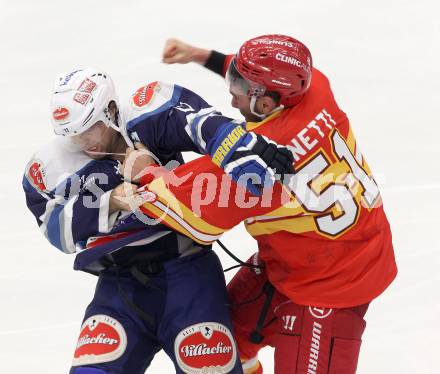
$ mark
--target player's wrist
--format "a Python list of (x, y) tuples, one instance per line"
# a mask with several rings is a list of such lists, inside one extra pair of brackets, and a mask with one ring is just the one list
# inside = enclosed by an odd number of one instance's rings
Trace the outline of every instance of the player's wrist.
[(225, 70), (225, 63), (227, 59), (227, 56), (217, 51), (213, 50), (211, 50), (209, 56), (204, 65), (204, 67), (212, 71), (213, 72), (218, 74), (224, 76)]
[(201, 65), (205, 65), (211, 55), (212, 50), (202, 49), (204, 48), (193, 47), (191, 58), (192, 61), (197, 63)]

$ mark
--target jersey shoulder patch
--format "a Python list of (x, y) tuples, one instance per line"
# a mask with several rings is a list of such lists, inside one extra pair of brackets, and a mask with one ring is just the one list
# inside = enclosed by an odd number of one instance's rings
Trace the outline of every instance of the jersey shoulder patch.
[(66, 139), (60, 137), (56, 137), (33, 155), (26, 167), (25, 174), (26, 178), (35, 189), (41, 192), (46, 192), (53, 191), (59, 183), (63, 181), (68, 176), (79, 170), (93, 160), (82, 152), (76, 152), (66, 149)]
[(146, 112), (150, 112), (155, 110), (159, 108), (164, 104), (172, 100), (173, 96), (175, 92), (176, 86), (174, 85), (156, 81), (156, 82), (149, 83), (139, 88), (133, 93), (131, 97), (130, 102), (132, 108), (138, 111)]
[(29, 161), (27, 165), (25, 174), (28, 180), (34, 188), (42, 192), (48, 191), (46, 186), (47, 180), (46, 173), (44, 165), (42, 161), (35, 157)]
[(123, 123), (127, 128), (128, 130), (140, 121), (157, 114), (163, 113), (178, 103), (178, 101), (182, 93), (182, 87), (172, 84), (156, 81), (142, 86), (135, 91), (130, 98), (128, 105), (123, 108), (122, 118), (123, 116)]
[(134, 109), (141, 110), (145, 107), (149, 105), (154, 99), (157, 92), (160, 91), (160, 86), (157, 81), (143, 86), (137, 89), (131, 98), (131, 103)]

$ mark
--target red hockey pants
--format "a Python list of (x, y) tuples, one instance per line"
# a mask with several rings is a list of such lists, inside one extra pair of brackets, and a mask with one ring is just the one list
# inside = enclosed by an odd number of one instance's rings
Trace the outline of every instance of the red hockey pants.
[[(246, 267), (242, 267), (229, 284), (228, 288), (234, 331), (244, 370), (246, 374), (258, 374), (263, 372), (257, 357), (258, 351), (265, 346), (272, 346), (275, 350), (275, 374), (354, 374), (356, 370), (362, 335), (365, 328), (365, 322), (363, 318), (368, 308), (367, 304), (355, 307), (339, 309), (321, 308), (296, 304), (271, 286), (267, 279), (264, 269), (254, 269)], [(255, 331), (260, 319), (260, 328)], [(255, 263), (252, 258), (247, 262)], [(266, 307), (266, 314), (261, 312)]]

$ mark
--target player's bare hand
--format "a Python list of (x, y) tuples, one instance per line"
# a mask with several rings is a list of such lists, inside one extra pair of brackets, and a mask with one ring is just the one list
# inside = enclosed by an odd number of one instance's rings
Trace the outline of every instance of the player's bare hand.
[(162, 56), (162, 60), (164, 63), (171, 64), (177, 63), (184, 64), (191, 62), (195, 62), (203, 65), (206, 63), (210, 55), (211, 51), (193, 46), (182, 41), (177, 39), (172, 39), (167, 40), (165, 44)]
[(138, 186), (127, 182), (124, 182), (113, 189), (110, 196), (109, 203), (109, 214), (119, 210), (130, 211), (136, 210), (139, 206), (143, 204), (144, 200), (137, 192)]
[(140, 142), (135, 144), (136, 149), (132, 148), (127, 148), (125, 158), (120, 168), (120, 171), (126, 181), (130, 181), (134, 183), (139, 183), (140, 179), (148, 170), (148, 166), (156, 164), (153, 156), (151, 152), (144, 146)]

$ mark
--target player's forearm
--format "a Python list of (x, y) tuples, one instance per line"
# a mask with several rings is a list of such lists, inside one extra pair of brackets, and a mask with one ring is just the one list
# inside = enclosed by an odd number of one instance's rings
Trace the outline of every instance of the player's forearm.
[(166, 41), (162, 57), (162, 61), (165, 63), (170, 64), (178, 63), (183, 64), (194, 62), (204, 66), (210, 70), (220, 75), (224, 76), (228, 65), (233, 55), (225, 55), (216, 51), (197, 47), (177, 39), (171, 38)]
[(112, 190), (107, 192), (108, 196), (108, 200), (106, 200), (106, 205), (103, 205), (103, 208), (107, 209), (107, 215), (110, 222), (114, 223), (114, 213), (121, 211), (125, 211), (130, 212), (135, 210), (144, 202), (140, 196), (137, 192), (138, 186), (127, 182), (124, 182)]
[[(220, 167), (237, 182), (246, 185), (248, 190), (257, 195), (261, 194), (264, 186), (268, 184), (274, 184), (278, 174), (284, 180), (285, 175), (293, 174), (293, 157), (291, 152), (286, 148), (260, 135), (248, 132), (240, 121), (230, 119), (216, 112), (195, 114), (188, 123), (192, 140), (204, 154), (208, 154), (216, 165)], [(250, 175), (254, 175), (258, 179), (246, 178)]]
[(205, 67), (214, 72), (222, 76), (223, 77), (225, 77), (227, 69), (228, 69), (229, 65), (234, 57), (234, 55), (226, 55), (214, 50), (212, 50), (208, 60), (207, 61), (204, 65)]
[(201, 65), (205, 65), (209, 59), (211, 54), (211, 50), (195, 47), (194, 47), (192, 51), (192, 61), (197, 63)]

